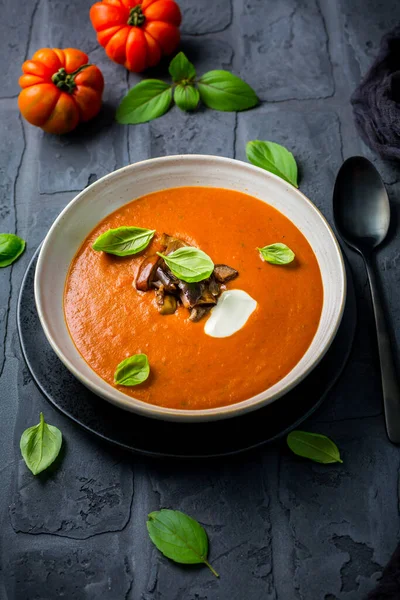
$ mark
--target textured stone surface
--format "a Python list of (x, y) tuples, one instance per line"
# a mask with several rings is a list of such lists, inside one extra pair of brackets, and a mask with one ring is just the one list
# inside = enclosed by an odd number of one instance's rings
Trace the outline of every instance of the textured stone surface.
[[(76, 546), (68, 548), (53, 544), (40, 551), (33, 549), (23, 552), (15, 552), (8, 557), (5, 590), (7, 594), (6, 598), (41, 600), (64, 598), (71, 600), (85, 600), (89, 598), (103, 598), (107, 600), (126, 599), (130, 592), (132, 581), (128, 558), (118, 554), (118, 547), (106, 547), (102, 550), (84, 549)], [(110, 562), (110, 552), (114, 554)]]
[(66, 3), (61, 0), (56, 1), (52, 0), (43, 3), (42, 9), (44, 22), (48, 24), (46, 33), (47, 45), (51, 47), (62, 47), (60, 48), (72, 47), (79, 48), (85, 52), (89, 52), (91, 48), (96, 48), (96, 34), (91, 24), (89, 17), (90, 6), (94, 3), (90, 0), (73, 0)]
[(241, 8), (236, 17), (242, 34), (238, 41), (237, 61), (240, 66), (240, 72), (258, 92), (259, 97), (265, 100), (277, 100), (315, 98), (323, 98), (331, 96), (334, 91), (334, 82), (332, 77), (326, 28), (317, 0), (286, 0), (279, 2), (272, 0), (247, 0), (240, 3)]
[[(400, 259), (399, 224), (400, 168), (375, 157), (360, 141), (354, 129), (349, 96), (375, 55), (382, 34), (399, 20), (400, 8), (395, 0), (336, 0), (231, 0), (201, 3), (190, 0), (181, 3), (184, 15), (182, 47), (201, 73), (214, 68), (233, 69), (253, 85), (264, 102), (257, 109), (236, 115), (202, 110), (190, 116), (175, 109), (159, 120), (136, 127), (121, 127), (113, 121), (114, 111), (122, 95), (141, 78), (110, 62), (97, 44), (87, 15), (92, 0), (3, 2), (0, 35), (2, 86), (0, 93), (0, 231), (15, 231), (28, 240), (27, 253), (10, 269), (0, 269), (0, 432), (2, 463), (0, 467), (0, 600), (106, 599), (123, 600), (360, 600), (372, 588), (398, 540), (400, 522), (398, 501), (399, 451), (388, 443), (384, 428), (374, 327), (365, 272), (360, 259), (349, 251), (358, 300), (358, 325), (353, 352), (343, 376), (320, 409), (301, 427), (330, 435), (340, 447), (345, 464), (323, 466), (300, 460), (289, 453), (283, 442), (234, 459), (198, 463), (149, 460), (128, 455), (93, 439), (48, 405), (31, 380), (22, 359), (15, 327), (17, 294), (28, 260), (59, 212), (80, 189), (117, 167), (152, 156), (182, 152), (209, 153), (244, 158), (245, 141), (259, 137), (283, 143), (293, 151), (301, 169), (301, 188), (331, 220), (331, 194), (335, 175), (342, 159), (360, 152), (373, 159), (388, 185), (394, 221), (388, 242), (376, 257), (398, 357), (400, 346), (400, 314), (398, 299)], [(92, 61), (100, 66), (106, 78), (105, 105), (98, 119), (63, 138), (51, 137), (19, 120), (15, 99), (20, 63), (41, 46), (77, 46), (88, 52)], [(204, 524), (210, 536), (210, 559), (222, 577), (217, 581), (206, 568), (177, 566), (161, 556), (149, 541), (145, 525), (147, 513), (164, 506), (184, 510)], [(41, 409), (49, 422), (62, 429), (65, 442), (60, 460), (46, 473), (34, 479), (19, 458), (19, 440), (23, 429), (37, 422)], [(166, 76), (165, 64), (148, 76)]]
[(348, 42), (348, 48), (350, 60), (355, 60), (359, 67), (361, 74), (365, 73), (377, 53), (382, 36), (386, 33), (398, 23), (398, 5), (396, 0), (387, 0), (378, 3), (373, 0), (353, 0), (349, 2), (346, 0), (341, 0), (340, 5), (343, 12), (343, 23)]
[(1, 11), (2, 17), (0, 23), (0, 54), (8, 59), (2, 61), (0, 68), (1, 83), (0, 98), (16, 96), (20, 90), (18, 83), (18, 78), (21, 72), (19, 67), (27, 57), (26, 54), (32, 31), (33, 18), (36, 12), (38, 4), (38, 1), (32, 1), (24, 5), (23, 17), (21, 19), (21, 6), (18, 2), (6, 1), (1, 3)]
[[(0, 232), (9, 233), (16, 233), (15, 228), (16, 224), (15, 207), (16, 198), (15, 193), (15, 183), (19, 175), (20, 168), (24, 147), (23, 131), (20, 118), (14, 109), (0, 107), (0, 136), (2, 140), (0, 147)], [(5, 360), (5, 343), (6, 333), (9, 321), (11, 282), (11, 269), (0, 269), (0, 377), (3, 371)]]
[[(285, 451), (282, 458), (278, 499), (285, 511), (293, 539), (294, 550), (293, 561), (294, 584), (299, 593), (299, 598), (319, 598), (321, 583), (315, 572), (323, 579), (325, 592), (346, 600), (359, 600), (376, 580), (397, 542), (397, 527), (390, 531), (383, 527), (379, 515), (384, 513), (388, 521), (398, 522), (397, 480), (390, 475), (392, 470), (398, 471), (399, 457), (397, 448), (380, 442), (383, 428), (379, 420), (367, 420), (361, 421), (349, 421), (345, 424), (327, 424), (316, 429), (332, 437), (342, 450), (343, 465), (329, 468), (299, 459)], [(371, 473), (378, 473), (386, 483), (384, 491)]]
[(231, 113), (217, 114), (213, 111), (201, 110), (194, 115), (185, 113), (174, 107), (165, 117), (150, 124), (151, 140), (151, 156), (187, 153), (189, 148), (193, 148), (193, 152), (201, 154), (212, 154), (224, 156), (233, 156), (235, 115)]
[(183, 21), (182, 28), (184, 32), (195, 35), (199, 35), (207, 33), (220, 32), (228, 28), (232, 21), (232, 0), (216, 0), (212, 2), (201, 3), (196, 0), (187, 0), (181, 4)]
[(16, 488), (14, 500), (10, 507), (11, 522), (15, 531), (34, 534), (47, 533), (80, 539), (84, 539), (100, 533), (123, 530), (129, 520), (133, 491), (130, 467), (122, 463), (115, 465), (111, 457), (100, 462), (99, 453), (93, 452), (90, 446), (82, 450), (80, 464), (65, 450), (65, 457), (61, 459), (62, 470), (53, 470), (50, 477), (45, 476), (33, 478), (22, 459), (17, 463)]
[(217, 38), (209, 36), (199, 38), (183, 35), (181, 47), (187, 56), (194, 65), (197, 71), (197, 75), (200, 76), (206, 71), (216, 69), (227, 69), (231, 68), (234, 54), (233, 45), (233, 40), (229, 43)]

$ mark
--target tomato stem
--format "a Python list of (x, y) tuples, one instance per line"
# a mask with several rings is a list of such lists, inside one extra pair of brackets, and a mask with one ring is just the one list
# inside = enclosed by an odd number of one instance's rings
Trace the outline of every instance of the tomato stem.
[(92, 65), (86, 64), (80, 67), (71, 73), (67, 73), (66, 69), (62, 67), (57, 72), (52, 75), (52, 82), (60, 89), (65, 92), (72, 93), (76, 86), (75, 79), (76, 75), (83, 70)]
[(144, 24), (145, 20), (145, 16), (143, 13), (140, 5), (136, 6), (130, 10), (129, 18), (128, 19), (127, 24), (133, 26), (140, 27)]

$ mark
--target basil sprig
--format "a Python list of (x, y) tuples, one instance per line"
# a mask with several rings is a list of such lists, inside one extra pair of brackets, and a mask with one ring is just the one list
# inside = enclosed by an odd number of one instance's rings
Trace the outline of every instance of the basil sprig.
[(295, 256), (294, 252), (286, 245), (282, 243), (276, 243), (260, 248), (256, 248), (259, 250), (260, 254), (265, 261), (277, 265), (283, 265), (291, 263), (294, 260)]
[(22, 435), (20, 441), (20, 450), (26, 464), (33, 474), (36, 475), (48, 468), (54, 461), (57, 457), (60, 451), (62, 443), (62, 436), (61, 432), (57, 427), (47, 424), (44, 420), (43, 413), (40, 413), (40, 420), (39, 424), (25, 430)]
[(126, 256), (139, 253), (147, 247), (154, 235), (155, 231), (143, 228), (128, 226), (124, 226), (114, 229), (110, 229), (97, 237), (91, 248), (97, 251), (102, 251), (119, 256)]
[(157, 252), (158, 255), (163, 258), (168, 267), (177, 278), (189, 283), (193, 283), (201, 281), (210, 277), (214, 269), (214, 264), (210, 257), (200, 249), (193, 247), (182, 247), (167, 255)]
[(316, 462), (326, 464), (340, 462), (338, 463), (343, 463), (339, 450), (334, 442), (329, 438), (324, 435), (302, 431), (293, 431), (287, 435), (287, 443), (290, 449), (297, 455), (307, 458)]
[(170, 107), (172, 100), (172, 86), (160, 80), (152, 79), (142, 81), (132, 88), (122, 100), (117, 109), (116, 116), (116, 120), (122, 124), (136, 124), (143, 123), (158, 118), (167, 112)]
[(150, 373), (150, 368), (147, 355), (143, 354), (136, 354), (124, 360), (118, 365), (114, 375), (114, 380), (115, 384), (128, 387), (138, 385), (146, 381)]
[(273, 142), (265, 141), (256, 140), (247, 142), (246, 149), (246, 154), (248, 159), (251, 163), (272, 173), (280, 177), (297, 188), (298, 186), (298, 170), (297, 165), (292, 153), (288, 151), (285, 147)]
[(200, 98), (199, 90), (191, 85), (183, 85), (179, 84), (175, 89), (174, 94), (174, 100), (176, 104), (181, 110), (186, 111), (192, 111), (196, 109), (198, 105)]
[(148, 515), (147, 527), (150, 538), (155, 545), (162, 553), (166, 557), (178, 563), (185, 564), (198, 564), (202, 563), (206, 565), (216, 577), (220, 577), (207, 560), (209, 547), (207, 534), (202, 526), (195, 520), (182, 512), (171, 510), (163, 509), (160, 511), (153, 512)]
[(254, 107), (258, 102), (257, 96), (253, 89), (246, 83), (238, 77), (225, 70), (213, 70), (203, 75), (198, 82), (200, 96), (204, 104), (210, 108), (221, 111), (242, 111)]
[(24, 240), (18, 236), (14, 234), (6, 233), (0, 233), (0, 267), (5, 267), (10, 265), (24, 252), (26, 244)]
[(258, 99), (254, 90), (240, 78), (225, 70), (211, 70), (196, 80), (196, 70), (194, 66), (187, 58), (184, 53), (181, 52), (174, 57), (169, 66), (169, 71), (174, 83), (170, 84), (163, 81), (154, 79), (145, 80), (134, 86), (122, 100), (117, 110), (116, 119), (120, 124), (134, 124), (143, 123), (158, 118), (167, 112), (171, 106), (173, 97), (176, 104), (181, 110), (190, 111), (197, 109), (200, 98), (206, 106), (215, 110), (224, 111), (242, 111), (256, 106)]
[(186, 82), (190, 82), (194, 80), (196, 76), (196, 70), (193, 64), (188, 60), (186, 56), (183, 52), (179, 52), (172, 60), (169, 66), (169, 72), (172, 78), (175, 83)]

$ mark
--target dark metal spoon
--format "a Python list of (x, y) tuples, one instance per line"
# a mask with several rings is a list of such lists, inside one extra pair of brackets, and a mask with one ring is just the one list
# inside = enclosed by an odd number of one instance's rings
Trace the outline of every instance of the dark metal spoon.
[(386, 237), (390, 221), (390, 207), (386, 189), (378, 172), (369, 160), (363, 157), (352, 157), (345, 161), (338, 173), (334, 189), (333, 202), (334, 220), (338, 232), (346, 243), (361, 254), (364, 260), (369, 280), (376, 324), (383, 393), (386, 427), (389, 439), (396, 444), (400, 444), (400, 387), (396, 372), (387, 324), (379, 293), (376, 275), (372, 260), (373, 251)]

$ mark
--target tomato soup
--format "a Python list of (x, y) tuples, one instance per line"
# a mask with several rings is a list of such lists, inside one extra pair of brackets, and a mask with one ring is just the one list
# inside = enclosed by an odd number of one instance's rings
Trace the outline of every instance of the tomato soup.
[[(318, 328), (323, 303), (323, 287), (317, 260), (307, 240), (291, 221), (271, 206), (253, 197), (231, 190), (201, 187), (181, 187), (157, 192), (132, 201), (102, 220), (86, 239), (72, 262), (66, 283), (64, 303), (65, 317), (72, 339), (83, 358), (98, 375), (113, 386), (116, 367), (124, 359), (138, 353), (146, 353), (150, 366), (150, 376), (144, 383), (131, 387), (117, 386), (125, 394), (152, 404), (175, 409), (205, 409), (237, 403), (264, 391), (284, 377), (297, 364), (308, 348)], [(175, 314), (163, 315), (158, 311), (154, 293), (136, 291), (135, 279), (144, 258), (158, 251), (161, 237), (164, 232), (204, 251), (214, 262), (229, 265), (239, 272), (238, 278), (226, 284), (227, 289), (244, 289), (257, 303), (257, 307), (241, 329), (229, 337), (216, 338), (206, 335), (204, 327), (207, 316), (198, 322), (191, 322), (185, 306), (179, 306)], [(103, 232), (123, 226), (134, 226), (157, 230), (148, 248), (136, 255), (120, 257), (93, 250), (92, 243)], [(262, 260), (257, 248), (278, 242), (286, 244), (294, 251), (296, 259), (286, 266), (270, 264)]]

